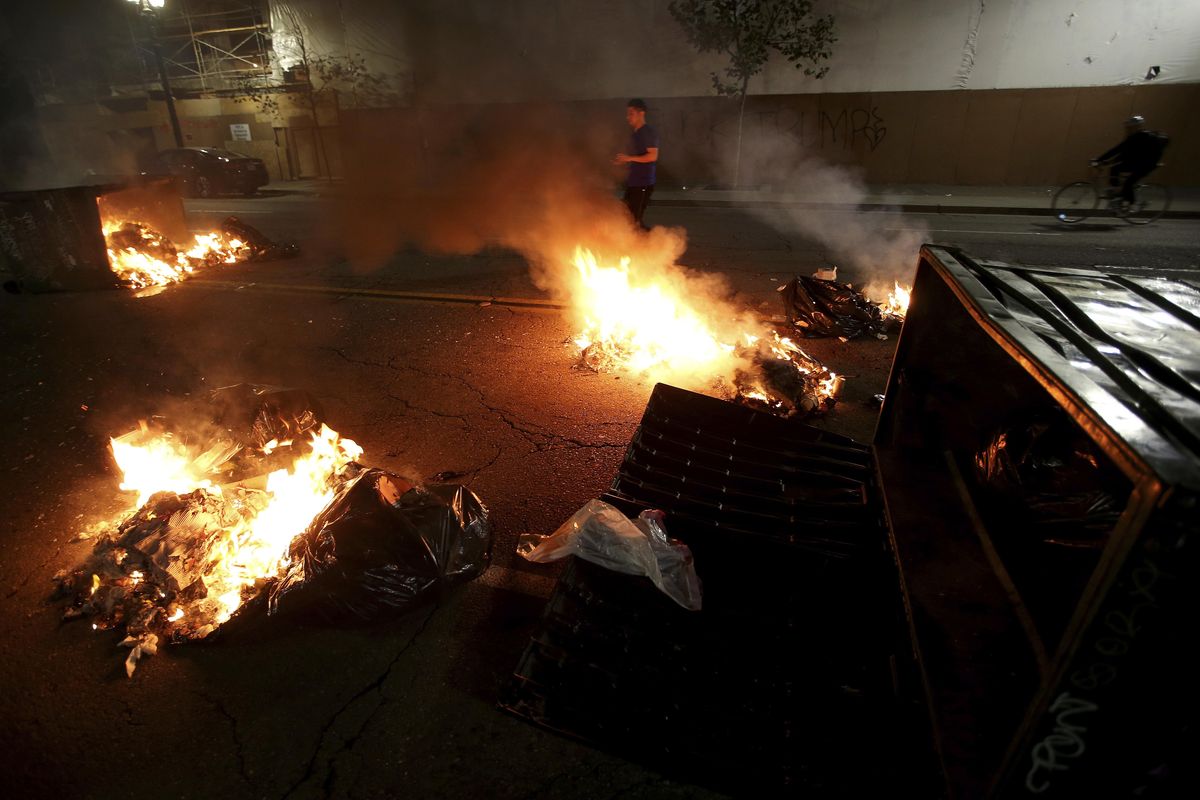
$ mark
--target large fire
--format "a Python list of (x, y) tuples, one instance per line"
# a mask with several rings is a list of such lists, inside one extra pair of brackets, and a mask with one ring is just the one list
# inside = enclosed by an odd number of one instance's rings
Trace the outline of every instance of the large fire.
[(735, 344), (721, 340), (712, 328), (706, 315), (694, 308), (666, 281), (642, 281), (631, 271), (631, 259), (623, 256), (616, 267), (599, 265), (592, 251), (577, 246), (573, 262), (579, 274), (581, 289), (573, 298), (584, 319), (584, 329), (573, 338), (587, 361), (597, 367), (622, 368), (634, 372), (643, 372), (658, 368), (668, 368), (673, 371), (711, 373), (715, 367), (727, 361), (736, 348)]
[(131, 675), (139, 659), (156, 651), (160, 636), (171, 640), (204, 639), (288, 569), (291, 544), (334, 499), (339, 489), (363, 469), (355, 463), (363, 449), (323, 424), (309, 426), (303, 440), (271, 440), (259, 447), (219, 435), (204, 438), (202, 445), (166, 430), (152, 430), (144, 423), (136, 430), (110, 440), (111, 450), (122, 475), (119, 489), (132, 493), (130, 507), (116, 519), (93, 526), (99, 538), (91, 558), (81, 569), (56, 575), (62, 589), (78, 599), (66, 617), (92, 615), (95, 630), (121, 626), (128, 634), (122, 644), (131, 649), (125, 667)]
[(220, 264), (234, 264), (251, 256), (250, 247), (243, 241), (219, 231), (194, 235), (192, 244), (185, 248), (179, 248), (160, 233), (145, 225), (133, 221), (105, 219), (102, 227), (106, 240), (108, 257), (111, 269), (120, 279), (136, 288), (167, 285), (183, 280), (200, 268)]
[(615, 265), (604, 265), (591, 250), (577, 246), (573, 261), (577, 277), (570, 296), (583, 329), (573, 338), (583, 364), (598, 371), (623, 371), (671, 378), (699, 386), (714, 386), (727, 396), (780, 413), (809, 412), (835, 401), (843, 380), (796, 344), (765, 325), (748, 320), (722, 299), (702, 297), (686, 290), (681, 270), (639, 270), (631, 257), (621, 257)]
[[(280, 573), (287, 564), (288, 545), (334, 497), (339, 472), (363, 453), (359, 446), (323, 424), (318, 432), (312, 432), (305, 451), (288, 467), (269, 472), (264, 482), (245, 481), (226, 490), (213, 482), (214, 470), (238, 449), (222, 442), (202, 452), (184, 445), (168, 434), (152, 434), (144, 429), (111, 440), (112, 452), (123, 476), (120, 489), (138, 493), (134, 511), (142, 510), (157, 493), (166, 492), (181, 496), (198, 490), (218, 498), (230, 490), (235, 496), (231, 505), (236, 511), (218, 531), (210, 531), (205, 547), (207, 562), (201, 572), (206, 594), (196, 605), (204, 617), (203, 624), (214, 626), (226, 621), (242, 603), (245, 590), (260, 580)], [(184, 625), (190, 609), (181, 604), (173, 621)], [(273, 440), (261, 449), (268, 454), (282, 443)]]

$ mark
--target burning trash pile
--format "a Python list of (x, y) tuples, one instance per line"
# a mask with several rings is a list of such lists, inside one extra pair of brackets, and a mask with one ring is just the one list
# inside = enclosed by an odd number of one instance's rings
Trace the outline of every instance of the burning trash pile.
[[(779, 287), (788, 322), (799, 335), (806, 337), (838, 337), (844, 341), (868, 334), (883, 338), (900, 327), (907, 312), (910, 291), (895, 281), (886, 302), (874, 302), (850, 284), (816, 276), (811, 277), (799, 276)], [(836, 270), (829, 270), (829, 274), (836, 275)]]
[(298, 252), (295, 246), (275, 243), (255, 228), (234, 216), (225, 219), (218, 230), (205, 234), (195, 234), (193, 243), (187, 247), (178, 246), (161, 233), (143, 223), (119, 219), (105, 219), (102, 228), (105, 237), (109, 262), (113, 272), (124, 282), (135, 288), (162, 286), (181, 281), (203, 268), (249, 261), (292, 257)]
[(89, 558), (77, 569), (56, 574), (60, 597), (71, 599), (64, 618), (91, 618), (93, 629), (123, 631), (128, 674), (163, 641), (205, 640), (228, 624), (274, 618), (330, 621), (371, 621), (402, 613), (434, 597), (439, 590), (480, 575), (490, 560), (491, 529), (485, 505), (467, 489), (454, 485), (417, 486), (398, 476), (357, 463), (362, 449), (327, 426), (315, 401), (301, 391), (243, 384), (214, 391), (203, 423), (184, 429), (161, 419), (110, 441), (123, 477), (120, 489), (138, 493), (133, 511), (100, 534)]
[(625, 371), (656, 374), (707, 387), (722, 397), (783, 416), (810, 414), (830, 408), (836, 401), (843, 379), (787, 337), (763, 323), (747, 319), (725, 301), (689, 292), (686, 275), (677, 268), (671, 274), (640, 273), (627, 256), (613, 266), (603, 266), (591, 251), (578, 246), (573, 261), (578, 275), (570, 295), (583, 328), (571, 341), (578, 348), (580, 366), (599, 372)]

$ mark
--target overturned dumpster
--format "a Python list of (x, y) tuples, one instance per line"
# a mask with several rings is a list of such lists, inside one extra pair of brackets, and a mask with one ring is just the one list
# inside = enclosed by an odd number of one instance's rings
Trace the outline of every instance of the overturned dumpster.
[(1093, 271), (1027, 268), (971, 258), (957, 251), (926, 246), (921, 252), (910, 312), (900, 339), (873, 448), (917, 662), (947, 786), (952, 797), (1075, 797), (1178, 796), (1190, 766), (1197, 699), (1185, 657), (1197, 639), (1197, 495), (1200, 485), (1200, 290), (1189, 282), (1116, 276)]
[(537, 724), (640, 757), (658, 769), (739, 794), (875, 795), (902, 786), (915, 796), (994, 797), (1177, 796), (1190, 766), (1197, 705), (1186, 656), (1195, 644), (1197, 493), (1200, 488), (1200, 289), (1185, 282), (1123, 278), (1090, 271), (1022, 268), (974, 259), (948, 249), (925, 246), (872, 447), (660, 384), (604, 500), (633, 517), (646, 508), (662, 508), (664, 529), (690, 547), (704, 590), (703, 611), (686, 611), (642, 579), (571, 560), (500, 702), (503, 708)]
[(133, 217), (144, 221), (168, 236), (182, 240), (187, 231), (183, 206), (173, 182), (168, 179), (147, 179), (131, 183), (75, 186), (32, 191), (0, 193), (0, 280), (7, 290), (36, 292), (107, 288), (115, 288), (119, 282), (110, 267), (102, 221), (109, 216)]

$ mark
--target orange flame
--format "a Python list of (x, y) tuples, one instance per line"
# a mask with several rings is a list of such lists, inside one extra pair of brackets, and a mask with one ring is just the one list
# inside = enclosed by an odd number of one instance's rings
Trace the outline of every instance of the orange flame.
[(735, 395), (759, 400), (773, 409), (776, 405), (762, 381), (746, 386), (746, 370), (754, 358), (787, 359), (801, 374), (812, 375), (818, 387), (817, 403), (834, 398), (840, 389), (842, 378), (829, 371), (789, 339), (783, 338), (762, 324), (744, 320), (736, 309), (720, 298), (702, 297), (687, 289), (688, 281), (681, 269), (637, 269), (631, 257), (621, 257), (616, 266), (603, 266), (589, 249), (577, 245), (573, 262), (578, 277), (570, 299), (583, 328), (573, 339), (584, 364), (599, 371), (622, 370), (661, 378), (668, 377), (698, 386), (715, 384), (726, 387), (737, 384)]
[[(201, 267), (219, 264), (234, 264), (250, 256), (250, 248), (243, 242), (218, 231), (193, 236), (194, 241), (188, 249), (182, 251), (162, 235), (145, 226), (123, 220), (105, 219), (102, 229), (106, 238), (108, 259), (112, 270), (119, 278), (137, 288), (168, 285), (184, 280)], [(136, 235), (136, 241), (130, 241)]]
[(876, 284), (869, 286), (864, 294), (868, 297), (879, 297), (886, 293), (887, 297), (886, 301), (873, 301), (879, 306), (882, 313), (886, 316), (891, 316), (902, 320), (906, 317), (911, 297), (912, 286), (909, 284), (903, 285), (894, 280), (891, 288)]
[[(226, 621), (241, 604), (244, 590), (259, 580), (278, 574), (287, 564), (289, 544), (334, 497), (338, 472), (362, 455), (362, 448), (323, 424), (320, 431), (312, 434), (306, 455), (296, 459), (290, 468), (277, 470), (267, 476), (265, 491), (257, 492), (239, 486), (240, 493), (254, 492), (253, 502), (239, 502), (240, 521), (224, 530), (213, 566), (203, 575), (208, 597), (217, 604), (211, 615), (214, 626)], [(222, 442), (202, 454), (167, 435), (151, 435), (144, 428), (111, 440), (112, 451), (122, 473), (121, 490), (137, 492), (137, 508), (158, 491), (167, 491), (182, 494), (199, 489), (219, 495), (223, 490), (211, 480), (213, 463), (231, 452)], [(172, 622), (182, 619), (188, 610), (181, 607), (169, 618)]]
[(608, 365), (639, 372), (665, 368), (675, 371), (706, 373), (727, 360), (735, 348), (733, 344), (721, 341), (703, 314), (692, 307), (665, 281), (644, 281), (631, 270), (631, 259), (624, 256), (616, 267), (600, 266), (591, 250), (577, 246), (573, 262), (579, 274), (581, 289), (574, 298), (584, 320), (584, 329), (573, 339), (581, 351), (589, 351)]

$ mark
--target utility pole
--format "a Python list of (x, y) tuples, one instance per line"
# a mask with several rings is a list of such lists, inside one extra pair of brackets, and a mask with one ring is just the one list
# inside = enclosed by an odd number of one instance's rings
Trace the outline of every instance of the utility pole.
[(184, 147), (184, 142), (178, 117), (174, 102), (158, 36), (158, 23), (156, 9), (162, 8), (165, 4), (165, 0), (127, 0), (138, 5), (140, 14), (148, 32), (158, 71), (160, 83), (164, 96), (176, 147)]

